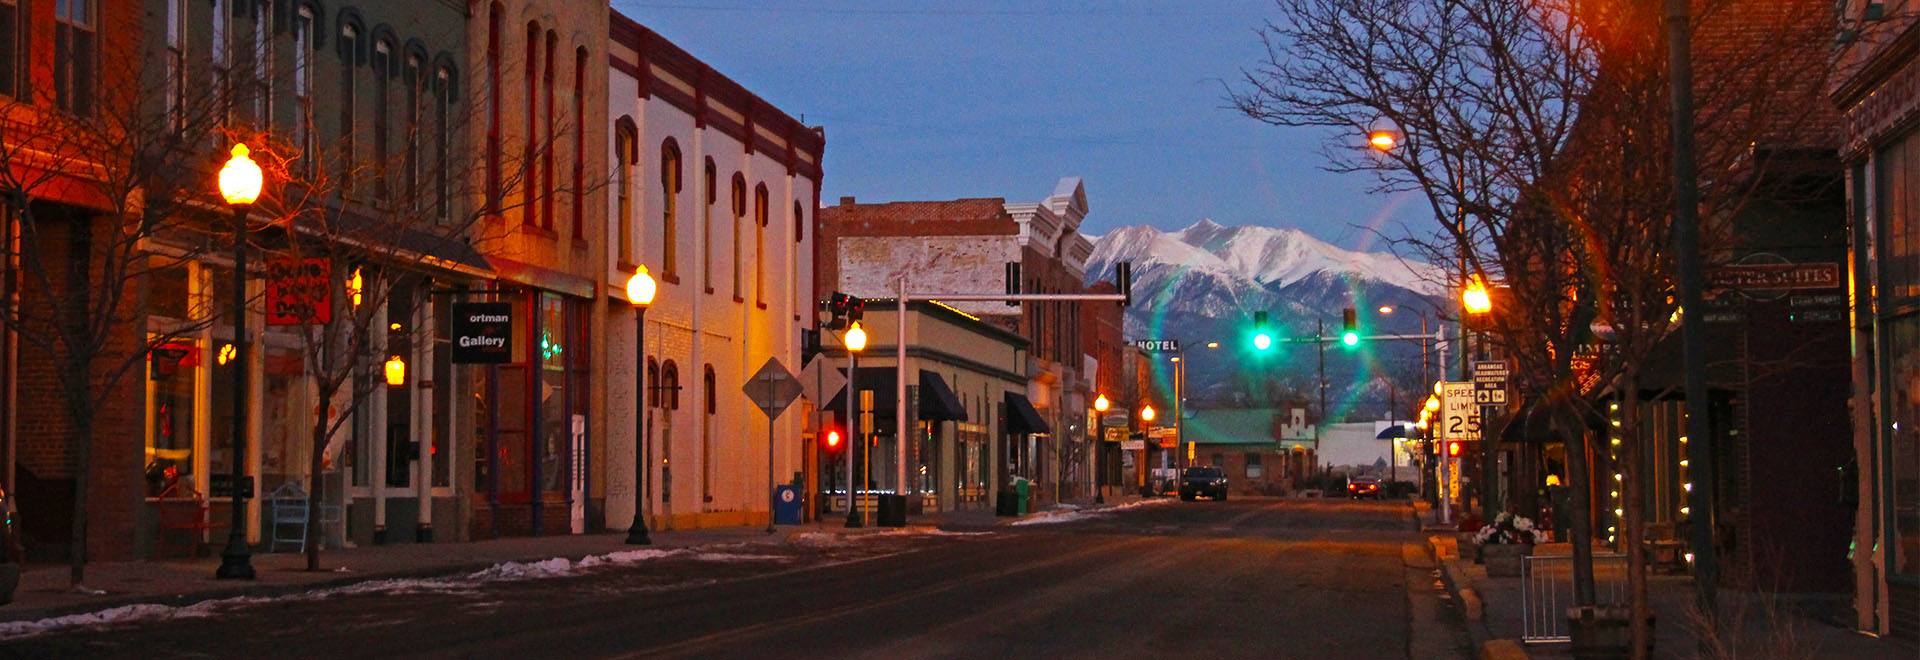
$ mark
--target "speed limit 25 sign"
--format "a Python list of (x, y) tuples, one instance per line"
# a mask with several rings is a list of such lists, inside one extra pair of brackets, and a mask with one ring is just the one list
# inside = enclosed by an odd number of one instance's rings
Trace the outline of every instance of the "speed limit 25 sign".
[(1441, 397), (1442, 405), (1439, 434), (1442, 439), (1450, 441), (1477, 441), (1480, 436), (1480, 407), (1476, 400), (1475, 387), (1472, 382), (1447, 382), (1442, 385)]

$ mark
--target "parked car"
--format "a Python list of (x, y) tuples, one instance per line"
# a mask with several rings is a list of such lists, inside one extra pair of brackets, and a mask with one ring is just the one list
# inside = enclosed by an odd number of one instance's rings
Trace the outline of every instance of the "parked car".
[(1355, 499), (1365, 498), (1380, 499), (1384, 497), (1380, 481), (1377, 477), (1360, 476), (1349, 479), (1347, 486), (1348, 495)]
[(4, 488), (0, 488), (0, 605), (10, 603), (19, 581), (23, 551), (18, 532), (19, 521), (14, 498)]
[(1183, 471), (1179, 486), (1179, 496), (1184, 501), (1191, 501), (1201, 496), (1210, 497), (1217, 501), (1226, 501), (1228, 493), (1228, 482), (1224, 471), (1218, 467), (1189, 467)]

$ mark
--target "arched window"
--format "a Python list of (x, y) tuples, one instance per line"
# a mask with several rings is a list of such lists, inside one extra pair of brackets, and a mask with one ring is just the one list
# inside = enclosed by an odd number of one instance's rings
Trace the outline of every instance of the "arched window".
[(765, 232), (769, 222), (769, 193), (764, 183), (756, 185), (754, 196), (754, 208), (755, 220), (754, 278), (756, 306), (766, 308), (765, 283)]
[(717, 200), (717, 169), (712, 157), (705, 158), (703, 174), (705, 190), (700, 235), (702, 280), (706, 293), (712, 294), (714, 285), (711, 270), (711, 244), (712, 240), (711, 211)]
[(792, 209), (792, 215), (795, 231), (795, 242), (800, 243), (804, 242), (805, 232), (805, 218), (802, 205), (799, 200), (795, 200)]
[(679, 410), (679, 382), (677, 366), (673, 360), (666, 360), (661, 367), (661, 385), (662, 407), (672, 410)]
[(585, 85), (588, 62), (588, 51), (582, 46), (576, 49), (573, 89), (573, 99), (574, 145), (572, 163), (572, 238), (584, 240), (586, 233), (586, 223), (584, 191), (586, 182), (584, 169), (586, 146), (586, 133), (585, 129), (586, 115)]
[[(357, 117), (357, 89), (355, 80), (353, 59), (358, 50), (358, 29), (354, 24), (342, 21), (338, 45), (347, 58), (340, 76), (341, 92), (337, 102), (340, 109), (339, 126), (340, 141), (339, 148), (340, 171), (338, 175), (340, 191), (351, 194), (354, 187), (353, 173), (356, 160), (355, 147), (355, 137), (358, 132)], [(296, 80), (312, 74), (302, 74), (296, 71)], [(306, 113), (305, 108), (297, 108), (296, 112)], [(310, 49), (301, 46), (302, 52)]]
[(616, 169), (615, 176), (617, 243), (617, 265), (624, 270), (631, 270), (633, 266), (634, 228), (633, 218), (634, 214), (632, 193), (634, 165), (637, 159), (637, 129), (631, 117), (623, 116), (616, 122), (615, 143)]
[(488, 213), (496, 216), (500, 213), (503, 195), (502, 170), (503, 151), (502, 136), (502, 70), (501, 63), (502, 21), (504, 10), (500, 2), (493, 2), (490, 8), (487, 49), (486, 72), (488, 86), (487, 99), (488, 121), (485, 160), (486, 164), (485, 181), (485, 203)]
[(661, 166), (660, 179), (662, 194), (662, 258), (661, 267), (664, 279), (670, 282), (677, 282), (677, 207), (678, 195), (682, 189), (681, 152), (674, 139), (668, 137), (661, 146)]
[(544, 96), (544, 128), (540, 150), (542, 154), (541, 195), (541, 227), (550, 232), (554, 229), (555, 215), (555, 153), (559, 146), (554, 115), (556, 111), (555, 102), (556, 52), (558, 43), (556, 31), (549, 29), (546, 33), (544, 68), (542, 76)]
[(646, 395), (647, 407), (656, 408), (660, 406), (660, 378), (661, 374), (659, 362), (653, 358), (648, 358), (646, 369), (646, 380), (647, 390)]
[(738, 302), (744, 302), (742, 236), (746, 210), (747, 193), (745, 176), (737, 171), (732, 178), (731, 194), (733, 221), (732, 239), (733, 255), (732, 267), (734, 299)]
[(520, 187), (524, 191), (522, 215), (524, 225), (532, 227), (541, 225), (539, 200), (535, 199), (537, 192), (536, 184), (539, 177), (539, 150), (537, 146), (539, 138), (539, 65), (542, 37), (538, 21), (529, 21), (526, 26), (524, 85), (525, 107), (525, 123), (523, 137), (523, 157)]
[(374, 114), (373, 121), (372, 168), (374, 176), (374, 193), (377, 199), (384, 201), (390, 196), (386, 163), (390, 153), (390, 110), (389, 81), (391, 77), (393, 49), (391, 43), (380, 39), (373, 44), (372, 66), (374, 82)]
[(715, 370), (711, 363), (704, 365), (703, 384), (706, 418), (701, 426), (702, 431), (701, 472), (702, 478), (701, 482), (703, 502), (712, 502), (712, 442), (714, 417), (717, 413), (717, 387)]

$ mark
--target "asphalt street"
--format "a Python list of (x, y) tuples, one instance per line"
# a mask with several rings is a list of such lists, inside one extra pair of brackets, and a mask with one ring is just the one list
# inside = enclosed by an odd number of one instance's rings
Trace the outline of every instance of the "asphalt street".
[[(558, 571), (531, 579), (408, 581), (298, 597), (216, 604), (123, 624), (76, 627), (0, 641), (0, 657), (440, 657), (455, 658), (605, 657), (790, 658), (1390, 658), (1459, 656), (1457, 638), (1415, 632), (1420, 625), (1455, 625), (1425, 570), (1407, 566), (1403, 553), (1418, 540), (1405, 504), (1288, 500), (1236, 500), (1227, 502), (1169, 502), (1047, 524), (849, 538), (805, 534), (783, 544), (745, 544)], [(504, 573), (552, 568), (520, 566)]]

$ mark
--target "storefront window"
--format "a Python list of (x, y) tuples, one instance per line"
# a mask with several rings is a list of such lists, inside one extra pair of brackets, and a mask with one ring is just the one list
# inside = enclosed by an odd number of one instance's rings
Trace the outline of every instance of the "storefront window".
[(564, 493), (566, 489), (565, 470), (569, 455), (570, 426), (567, 369), (568, 352), (574, 345), (569, 341), (565, 299), (553, 294), (542, 294), (540, 298), (539, 395), (541, 410), (541, 434), (540, 484), (544, 492)]
[(199, 347), (193, 341), (166, 342), (154, 350), (149, 358), (148, 405), (145, 476), (147, 497), (191, 497), (199, 488), (194, 475), (194, 450), (196, 426), (195, 403), (196, 371), (200, 363)]
[(1889, 356), (1886, 395), (1890, 409), (1889, 440), (1892, 444), (1893, 504), (1896, 538), (1893, 558), (1897, 573), (1920, 574), (1920, 314), (1911, 314), (1885, 324), (1892, 352)]
[(260, 488), (269, 493), (290, 482), (306, 490), (311, 458), (311, 428), (314, 408), (298, 336), (291, 332), (267, 332), (264, 343), (264, 395), (261, 403)]

